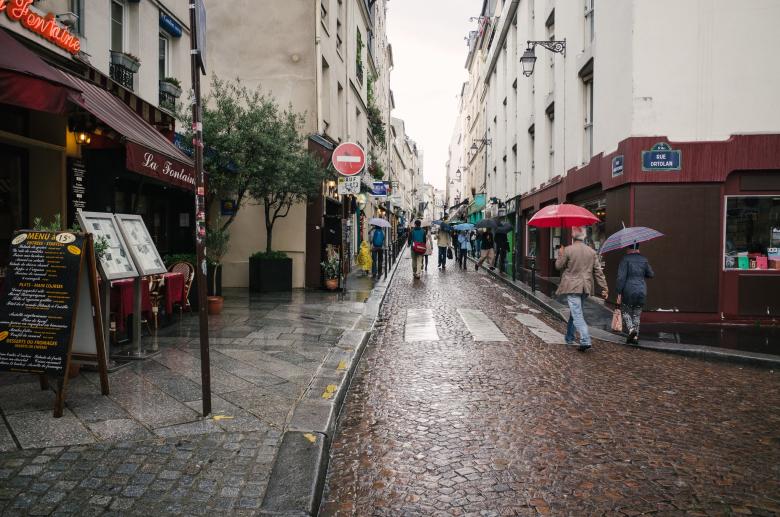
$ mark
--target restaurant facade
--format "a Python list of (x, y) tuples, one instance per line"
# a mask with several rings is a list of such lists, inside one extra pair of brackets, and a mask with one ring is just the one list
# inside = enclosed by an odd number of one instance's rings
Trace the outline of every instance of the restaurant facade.
[[(35, 221), (50, 222), (59, 214), (65, 228), (75, 224), (77, 210), (141, 214), (161, 255), (192, 252), (194, 227), (194, 173), (192, 160), (173, 144), (175, 122), (163, 80), (176, 72), (181, 77), (189, 60), (187, 28), (176, 14), (150, 2), (109, 4), (110, 11), (90, 8), (88, 25), (85, 12), (71, 13), (69, 2), (36, 2), (17, 0), (4, 3), (0, 16), (0, 43), (4, 50), (0, 58), (0, 267), (6, 267), (9, 238), (16, 229), (31, 227)], [(130, 25), (148, 25), (156, 38), (130, 38)], [(157, 65), (139, 66), (146, 57)], [(129, 56), (136, 59), (135, 65), (126, 61)]]
[[(528, 273), (533, 265), (540, 277), (557, 277), (554, 262), (556, 245), (568, 242), (568, 230), (532, 228), (526, 224), (536, 211), (549, 204), (570, 203), (585, 207), (599, 217), (599, 223), (588, 228), (587, 243), (598, 250), (607, 237), (624, 227), (645, 226), (659, 230), (665, 236), (642, 247), (657, 275), (649, 284), (646, 321), (705, 321), (774, 319), (780, 311), (780, 140), (779, 134), (735, 135), (724, 141), (698, 142), (672, 142), (663, 137), (632, 137), (621, 141), (614, 152), (594, 156), (587, 165), (569, 171), (565, 177), (558, 177), (520, 197), (517, 215), (517, 235), (523, 261), (517, 265)], [(606, 275), (610, 286), (610, 301), (615, 302), (615, 280), (621, 252), (603, 254)]]

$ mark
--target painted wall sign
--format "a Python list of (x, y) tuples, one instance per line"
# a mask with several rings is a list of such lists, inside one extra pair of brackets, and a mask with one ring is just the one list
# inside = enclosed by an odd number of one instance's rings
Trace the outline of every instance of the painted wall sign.
[(612, 178), (617, 177), (622, 175), (624, 170), (624, 155), (619, 155), (612, 158)]
[(681, 170), (681, 150), (672, 150), (670, 146), (666, 143), (656, 143), (650, 151), (642, 151), (642, 171), (677, 171)]
[(19, 23), (28, 30), (44, 38), (52, 43), (74, 55), (79, 53), (81, 46), (80, 39), (67, 28), (57, 22), (54, 14), (50, 13), (43, 16), (29, 9), (34, 0), (0, 0), (0, 13), (4, 11), (9, 20)]
[(170, 35), (177, 38), (182, 36), (183, 31), (182, 26), (178, 23), (170, 16), (166, 14), (160, 13), (160, 27), (166, 31)]

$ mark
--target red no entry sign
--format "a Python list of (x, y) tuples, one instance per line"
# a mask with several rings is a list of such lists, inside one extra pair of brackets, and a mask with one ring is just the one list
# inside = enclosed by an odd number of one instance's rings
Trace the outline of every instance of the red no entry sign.
[(365, 163), (365, 154), (362, 148), (354, 143), (346, 142), (339, 145), (332, 153), (332, 163), (334, 168), (341, 174), (347, 176), (353, 176), (358, 174), (363, 170)]

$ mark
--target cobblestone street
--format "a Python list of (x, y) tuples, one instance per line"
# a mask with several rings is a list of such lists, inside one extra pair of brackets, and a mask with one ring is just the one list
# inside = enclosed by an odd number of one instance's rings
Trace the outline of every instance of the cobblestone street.
[(774, 515), (780, 513), (780, 383), (775, 372), (651, 352), (595, 341), (593, 349), (585, 353), (559, 343), (564, 326), (522, 303), (518, 296), (481, 272), (436, 269), (433, 262), (421, 280), (412, 280), (410, 261), (406, 258), (395, 277), (344, 406), (333, 446), (321, 515), (435, 515)]

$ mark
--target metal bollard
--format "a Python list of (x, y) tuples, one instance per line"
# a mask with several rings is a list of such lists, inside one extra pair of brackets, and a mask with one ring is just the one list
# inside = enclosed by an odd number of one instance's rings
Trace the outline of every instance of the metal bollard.
[(534, 258), (531, 262), (531, 286), (532, 292), (534, 292), (535, 294), (536, 288), (536, 273), (535, 260)]

